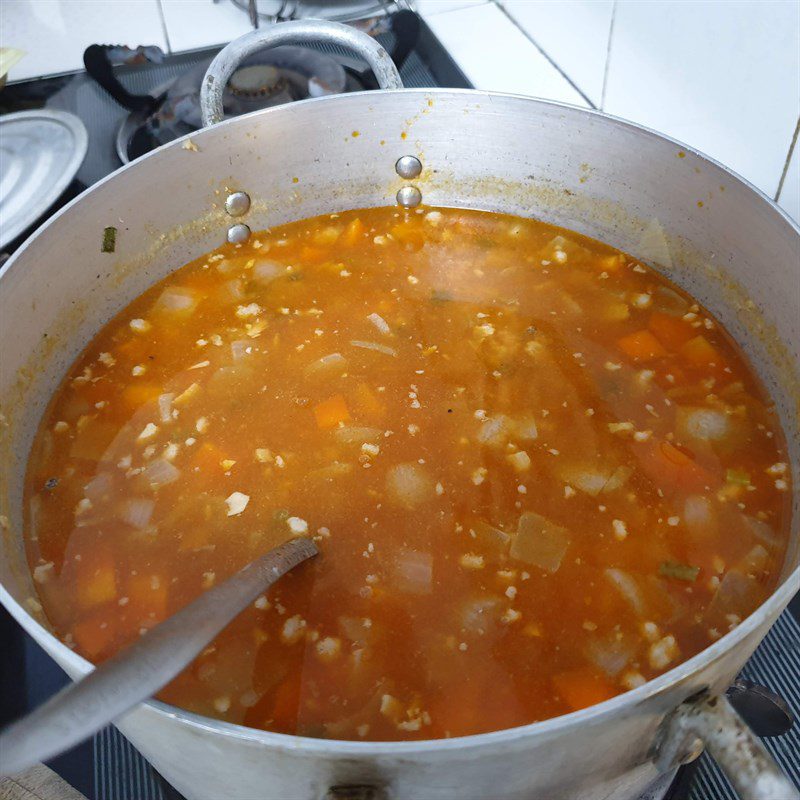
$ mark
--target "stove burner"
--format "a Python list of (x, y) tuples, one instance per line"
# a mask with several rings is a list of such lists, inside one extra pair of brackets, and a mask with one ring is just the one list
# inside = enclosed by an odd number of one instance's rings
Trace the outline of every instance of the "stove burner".
[(236, 96), (252, 98), (263, 96), (273, 96), (278, 93), (284, 91), (288, 88), (288, 82), (282, 77), (279, 69), (270, 65), (255, 65), (238, 69), (231, 78), (228, 85), (229, 90)]
[[(254, 54), (234, 73), (224, 92), (223, 103), (226, 118), (306, 98), (377, 88), (372, 74), (343, 67), (334, 57), (306, 47), (282, 46)], [(110, 46), (92, 45), (84, 52), (84, 62), (88, 74), (120, 104), (130, 112), (121, 125), (116, 138), (116, 151), (122, 163), (127, 163), (157, 147), (198, 130), (202, 125), (199, 97), (202, 80), (211, 59), (203, 61), (175, 79), (158, 86), (148, 95), (132, 95), (117, 81), (108, 56)], [(398, 70), (417, 42), (420, 29), (419, 19), (413, 12), (403, 11), (388, 20), (396, 40), (392, 55)]]

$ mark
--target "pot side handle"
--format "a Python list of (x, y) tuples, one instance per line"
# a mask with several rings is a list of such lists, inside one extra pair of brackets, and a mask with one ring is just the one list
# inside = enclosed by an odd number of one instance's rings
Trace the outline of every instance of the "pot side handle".
[(685, 761), (685, 753), (697, 753), (704, 746), (720, 767), (742, 800), (800, 800), (800, 793), (794, 785), (782, 772), (772, 757), (725, 697), (704, 695), (686, 700), (665, 722), (657, 749), (656, 764), (659, 769), (666, 771)]
[(299, 20), (275, 24), (266, 28), (253, 31), (236, 39), (223, 48), (210, 64), (202, 82), (200, 98), (203, 126), (209, 126), (223, 121), (223, 91), (233, 73), (243, 60), (254, 53), (265, 48), (288, 44), (315, 42), (337, 45), (347, 48), (366, 61), (374, 73), (381, 90), (404, 88), (399, 73), (387, 51), (369, 35), (344, 24), (314, 20)]

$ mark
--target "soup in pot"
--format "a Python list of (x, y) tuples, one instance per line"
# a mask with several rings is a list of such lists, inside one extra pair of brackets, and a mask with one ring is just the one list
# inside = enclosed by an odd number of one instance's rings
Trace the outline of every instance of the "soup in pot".
[(186, 709), (257, 728), (315, 737), (390, 740), (459, 736), (520, 725), (580, 709), (641, 685), (703, 649), (741, 622), (775, 587), (788, 538), (789, 480), (785, 442), (769, 399), (739, 348), (705, 309), (658, 273), (609, 246), (537, 221), (469, 210), (380, 208), (330, 215), (263, 231), (243, 245), (226, 245), (168, 276), (110, 321), (72, 366), (43, 418), (30, 459), (26, 492), (28, 555), (43, 609), (64, 642), (99, 663), (251, 560), (291, 536), (313, 536), (322, 555), (289, 574), (236, 619), (159, 697)]

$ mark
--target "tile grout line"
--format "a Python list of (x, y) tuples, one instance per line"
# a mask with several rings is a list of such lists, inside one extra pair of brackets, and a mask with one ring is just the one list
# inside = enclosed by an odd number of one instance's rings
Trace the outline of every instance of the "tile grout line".
[(797, 147), (798, 137), (800, 133), (800, 116), (795, 128), (781, 175), (774, 199), (776, 203), (779, 201), (794, 152), (795, 148)]
[(494, 4), (501, 12), (523, 35), (539, 52), (547, 61), (567, 82), (581, 97), (588, 105), (592, 109), (596, 110), (597, 108), (589, 98), (562, 69), (521, 25), (517, 21), (509, 11), (504, 6), (501, 0), (493, 0)]
[(609, 29), (603, 77), (603, 82), (601, 91), (600, 110), (604, 110), (605, 106), (606, 96), (610, 66), (612, 47), (612, 42), (614, 33), (616, 13), (617, 13), (618, 0), (614, 0), (612, 7), (612, 11)]
[(159, 18), (167, 47), (168, 54), (173, 54), (165, 15), (162, 3), (162, 0), (155, 0), (158, 11)]

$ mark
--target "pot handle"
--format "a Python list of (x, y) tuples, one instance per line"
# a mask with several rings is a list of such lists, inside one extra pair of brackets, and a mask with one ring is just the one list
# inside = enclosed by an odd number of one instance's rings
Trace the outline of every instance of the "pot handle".
[(381, 90), (404, 88), (399, 73), (387, 51), (369, 35), (344, 24), (314, 20), (299, 20), (276, 24), (267, 28), (255, 30), (236, 39), (223, 48), (212, 61), (203, 79), (200, 96), (203, 125), (209, 126), (223, 121), (223, 92), (228, 81), (241, 62), (250, 55), (264, 48), (288, 44), (315, 42), (342, 46), (352, 51), (366, 61), (374, 73)]
[(656, 764), (659, 769), (666, 771), (687, 760), (686, 754), (697, 755), (704, 746), (723, 771), (740, 798), (744, 800), (800, 800), (800, 793), (794, 785), (782, 772), (772, 757), (725, 697), (703, 695), (686, 701), (665, 721), (657, 750)]

